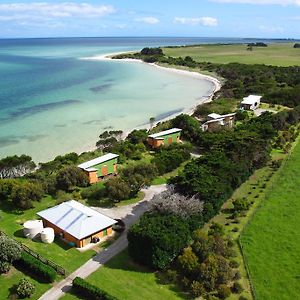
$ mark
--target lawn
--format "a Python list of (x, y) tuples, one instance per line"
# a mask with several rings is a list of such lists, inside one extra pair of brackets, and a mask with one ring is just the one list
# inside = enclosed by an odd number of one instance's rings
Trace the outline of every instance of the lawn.
[(247, 51), (247, 45), (202, 45), (190, 47), (168, 48), (164, 48), (163, 50), (166, 55), (174, 57), (184, 56), (190, 56), (199, 62), (225, 63), (230, 63), (235, 62), (249, 64), (264, 64), (278, 66), (289, 66), (300, 65), (300, 49), (295, 49), (292, 43), (280, 43), (276, 44), (271, 44), (267, 47), (253, 47), (253, 51)]
[[(147, 269), (136, 264), (129, 258), (127, 250), (119, 254), (112, 259), (103, 267), (99, 269), (86, 279), (87, 281), (99, 287), (119, 299), (138, 300), (142, 299), (145, 300), (150, 300), (159, 299), (170, 300), (183, 299), (185, 296), (179, 293), (174, 286), (161, 284), (155, 273), (152, 272)], [(62, 299), (64, 300), (79, 299), (70, 293), (65, 295)]]
[(37, 219), (36, 213), (42, 210), (55, 205), (55, 201), (52, 197), (47, 197), (38, 202), (34, 202), (35, 207), (20, 213), (12, 213), (10, 207), (4, 207), (3, 203), (0, 206), (0, 227), (5, 233), (26, 245), (30, 248), (46, 258), (51, 260), (64, 268), (69, 272), (73, 271), (94, 255), (95, 251), (91, 250), (81, 253), (77, 250), (60, 241), (59, 240), (51, 244), (45, 244), (41, 242), (36, 242), (23, 237), (22, 225), (26, 220)]
[(8, 274), (2, 275), (0, 277), (0, 299), (9, 299), (11, 294), (10, 292), (10, 288), (17, 284), (20, 280), (20, 279), (25, 277), (26, 278), (32, 283), (34, 283), (35, 287), (35, 292), (32, 297), (33, 300), (37, 299), (50, 288), (50, 284), (42, 283), (40, 283), (25, 275), (16, 269), (12, 267)]
[(266, 195), (267, 196), (249, 224), (245, 229), (241, 237), (241, 241), (248, 264), (252, 280), (256, 293), (257, 299), (269, 300), (286, 299), (299, 299), (300, 291), (300, 265), (299, 263), (300, 241), (299, 229), (300, 223), (300, 144), (299, 142), (294, 149), (290, 158), (275, 176), (276, 179)]

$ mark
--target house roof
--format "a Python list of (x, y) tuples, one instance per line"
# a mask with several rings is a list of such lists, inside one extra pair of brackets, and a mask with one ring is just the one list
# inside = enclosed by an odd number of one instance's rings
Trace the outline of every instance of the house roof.
[(208, 115), (209, 118), (214, 119), (218, 119), (222, 117), (221, 115), (214, 113), (212, 113)]
[(171, 129), (157, 133), (150, 135), (148, 136), (151, 138), (152, 138), (156, 139), (161, 137), (164, 136), (175, 133), (180, 132), (183, 130), (178, 128), (177, 128), (173, 128)]
[(250, 105), (254, 104), (259, 101), (261, 100), (262, 96), (253, 95), (249, 95), (248, 97), (243, 98), (243, 102), (242, 100), (241, 104), (246, 104)]
[(114, 153), (109, 153), (102, 156), (86, 162), (79, 165), (77, 166), (80, 168), (89, 171), (93, 171), (93, 168), (90, 167), (92, 167), (99, 164), (110, 160), (118, 157), (120, 155), (112, 154)]
[(54, 207), (47, 209), (37, 213), (37, 215), (46, 220), (50, 222), (79, 240), (89, 236), (104, 229), (113, 225), (118, 222), (74, 200), (70, 200)]

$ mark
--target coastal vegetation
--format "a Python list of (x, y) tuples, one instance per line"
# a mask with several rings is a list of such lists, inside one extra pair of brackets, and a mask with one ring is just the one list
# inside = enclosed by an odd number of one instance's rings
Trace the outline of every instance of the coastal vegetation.
[[(234, 198), (234, 194), (255, 173), (267, 167), (273, 170), (279, 169), (280, 162), (271, 160), (274, 152), (289, 153), (299, 133), (300, 110), (299, 85), (300, 67), (280, 67), (234, 63), (227, 64), (203, 62), (189, 55), (183, 57), (172, 57), (165, 55), (166, 49), (154, 48), (145, 48), (139, 53), (118, 55), (114, 58), (137, 58), (146, 61), (213, 72), (227, 80), (213, 102), (197, 108), (193, 116), (180, 115), (151, 129), (151, 133), (172, 127), (182, 128), (183, 143), (162, 147), (156, 151), (150, 151), (147, 142), (148, 130), (134, 130), (125, 139), (121, 138), (123, 131), (106, 131), (100, 134), (96, 150), (79, 155), (75, 153), (59, 156), (51, 162), (40, 164), (37, 170), (28, 156), (6, 158), (0, 161), (0, 171), (4, 170), (0, 184), (1, 229), (8, 234), (64, 267), (70, 272), (95, 254), (94, 250), (81, 253), (58, 241), (50, 245), (29, 242), (22, 237), (20, 231), (23, 222), (35, 216), (36, 212), (70, 199), (74, 199), (96, 206), (106, 205), (110, 206), (140, 198), (141, 189), (159, 180), (168, 178), (169, 190), (153, 198), (151, 207), (128, 232), (129, 251), (120, 254), (84, 282), (80, 281), (80, 285), (98, 294), (98, 289), (90, 284), (100, 287), (99, 280), (101, 275), (101, 293), (123, 298), (122, 284), (130, 278), (134, 287), (135, 296), (129, 292), (128, 299), (135, 299), (138, 290), (150, 299), (161, 292), (165, 295), (165, 299), (177, 299), (179, 294), (189, 297), (228, 298), (233, 293), (236, 300), (246, 287), (239, 271), (241, 262), (237, 260), (236, 238), (235, 233), (240, 232), (239, 222), (255, 204), (251, 190), (246, 196)], [(250, 93), (261, 93), (268, 105), (284, 105), (287, 109), (278, 109), (276, 114), (267, 112), (258, 117), (238, 112), (236, 126), (232, 129), (221, 129), (215, 132), (202, 132), (198, 118), (204, 118), (209, 112), (224, 113), (236, 111), (238, 99)], [(87, 176), (76, 165), (107, 152), (113, 152), (119, 155), (120, 168), (118, 176), (110, 177), (90, 187)], [(252, 238), (258, 229), (251, 222), (244, 234), (245, 254), (249, 259), (249, 269), (255, 269), (257, 253)], [(225, 213), (224, 207), (228, 214), (223, 225), (210, 221)], [(263, 268), (254, 275), (254, 286), (257, 279), (263, 284), (262, 275), (268, 272)], [(155, 274), (164, 278), (167, 282), (166, 288), (159, 285)], [(141, 283), (141, 273), (145, 273), (145, 281), (150, 283), (150, 288)], [(191, 150), (201, 153), (200, 157), (191, 159)], [(264, 225), (269, 207), (258, 223)], [(297, 223), (296, 218), (288, 229), (293, 233)], [(266, 254), (275, 245), (270, 241), (266, 246)], [(257, 48), (273, 48), (260, 45), (251, 45), (256, 53)], [(292, 204), (287, 206), (287, 215), (291, 215)], [(280, 222), (274, 228), (280, 231), (282, 227)], [(282, 290), (274, 289), (274, 293), (282, 295)], [(227, 228), (236, 224), (229, 235)], [(0, 264), (7, 269), (7, 260)], [(296, 171), (290, 167), (291, 175)], [(247, 231), (251, 239), (247, 241)], [(169, 48), (174, 51), (182, 48)], [(176, 293), (167, 287), (175, 288)], [(24, 260), (31, 264), (30, 259)], [(266, 184), (259, 189), (265, 189)]]

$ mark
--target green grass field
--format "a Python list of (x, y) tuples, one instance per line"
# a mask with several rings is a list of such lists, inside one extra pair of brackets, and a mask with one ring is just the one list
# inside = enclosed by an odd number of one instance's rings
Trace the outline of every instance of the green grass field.
[[(152, 300), (159, 299), (170, 300), (185, 299), (183, 294), (177, 291), (175, 287), (173, 286), (161, 284), (155, 273), (152, 272), (145, 268), (138, 265), (131, 261), (126, 250), (113, 258), (104, 266), (87, 278), (87, 281), (99, 287), (119, 299), (128, 300)], [(67, 300), (78, 299), (78, 297), (72, 294), (72, 292), (65, 295), (62, 299)]]
[[(23, 237), (22, 228), (21, 224), (30, 219), (37, 219), (36, 213), (51, 206), (55, 206), (55, 200), (50, 197), (46, 197), (40, 202), (34, 202), (35, 207), (26, 211), (18, 213), (12, 213), (11, 207), (6, 207), (2, 202), (0, 205), (0, 229), (10, 236), (26, 245), (30, 248), (46, 258), (49, 259), (58, 264), (67, 270), (67, 272), (71, 272), (75, 270), (96, 253), (95, 251), (91, 250), (81, 253), (76, 249), (67, 245), (63, 242), (58, 240), (51, 244), (43, 244), (45, 243), (30, 240)], [(6, 299), (9, 294), (9, 289), (20, 280), (20, 279), (26, 275), (15, 269), (7, 275), (0, 275), (0, 299)], [(32, 299), (38, 299), (46, 290), (50, 288), (50, 284), (42, 284), (31, 278), (28, 279), (36, 285), (36, 291)]]
[(3, 275), (3, 273), (0, 277), (0, 299), (14, 299), (9, 297), (11, 296), (10, 288), (14, 286), (15, 285), (17, 285), (21, 278), (25, 278), (35, 285), (35, 292), (31, 298), (33, 300), (37, 299), (50, 288), (50, 284), (44, 283), (40, 283), (25, 275), (16, 269), (12, 267), (8, 274)]
[(204, 45), (192, 47), (170, 48), (164, 48), (163, 50), (166, 55), (174, 57), (184, 56), (190, 56), (199, 62), (226, 63), (230, 63), (235, 62), (249, 64), (264, 64), (278, 66), (287, 66), (300, 65), (300, 49), (295, 49), (291, 43), (284, 43), (280, 44), (271, 44), (267, 47), (253, 47), (253, 51), (247, 51), (247, 45)]
[(299, 299), (300, 291), (300, 265), (299, 261), (300, 245), (300, 237), (299, 232), (300, 218), (300, 144), (298, 142), (289, 160), (282, 167), (276, 175), (273, 183), (260, 207), (249, 224), (245, 229), (241, 237), (241, 241), (250, 272), (252, 282), (254, 286), (256, 295), (258, 300), (270, 300)]

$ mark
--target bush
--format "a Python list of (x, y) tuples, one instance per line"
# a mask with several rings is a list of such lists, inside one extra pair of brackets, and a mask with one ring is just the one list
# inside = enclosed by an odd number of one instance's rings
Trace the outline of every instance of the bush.
[(233, 278), (234, 280), (238, 280), (241, 279), (241, 275), (239, 271), (235, 271), (237, 272), (235, 273)]
[(110, 295), (106, 292), (95, 286), (87, 282), (83, 279), (79, 277), (76, 277), (73, 281), (73, 287), (76, 293), (77, 292), (81, 296), (89, 300), (117, 300), (117, 298)]
[(244, 296), (240, 296), (239, 299), (240, 300), (247, 300), (249, 299)]
[(231, 260), (230, 263), (230, 267), (233, 268), (238, 268), (239, 267), (239, 263), (237, 261), (233, 260)]
[(227, 285), (221, 284), (218, 288), (218, 294), (219, 298), (224, 299), (228, 298), (231, 294), (231, 290), (230, 289)]
[(177, 280), (178, 275), (176, 270), (174, 270), (168, 269), (165, 274), (167, 279), (170, 283), (175, 283)]
[(17, 294), (19, 297), (20, 298), (30, 298), (34, 292), (35, 290), (35, 285), (29, 282), (26, 278), (22, 278), (19, 282), (16, 289)]
[(238, 282), (234, 282), (233, 286), (232, 287), (232, 292), (238, 294), (242, 293), (243, 289), (242, 285)]
[(141, 217), (138, 223), (134, 224), (130, 229), (127, 236), (129, 244), (128, 247), (129, 255), (136, 261), (149, 267), (157, 269), (165, 269), (187, 244), (191, 237), (191, 232), (188, 224), (183, 218), (173, 215), (161, 215), (157, 213), (150, 213), (148, 212)]
[(23, 251), (20, 259), (18, 262), (21, 266), (32, 272), (41, 279), (46, 282), (54, 282), (56, 278), (57, 274), (55, 270), (51, 267), (43, 263), (29, 254)]
[(14, 240), (4, 235), (0, 235), (0, 273), (5, 273), (9, 271), (10, 267), (11, 264), (16, 260), (20, 258), (22, 250), (21, 246)]
[(0, 261), (0, 274), (5, 273), (6, 273), (10, 270), (11, 264), (6, 261)]

